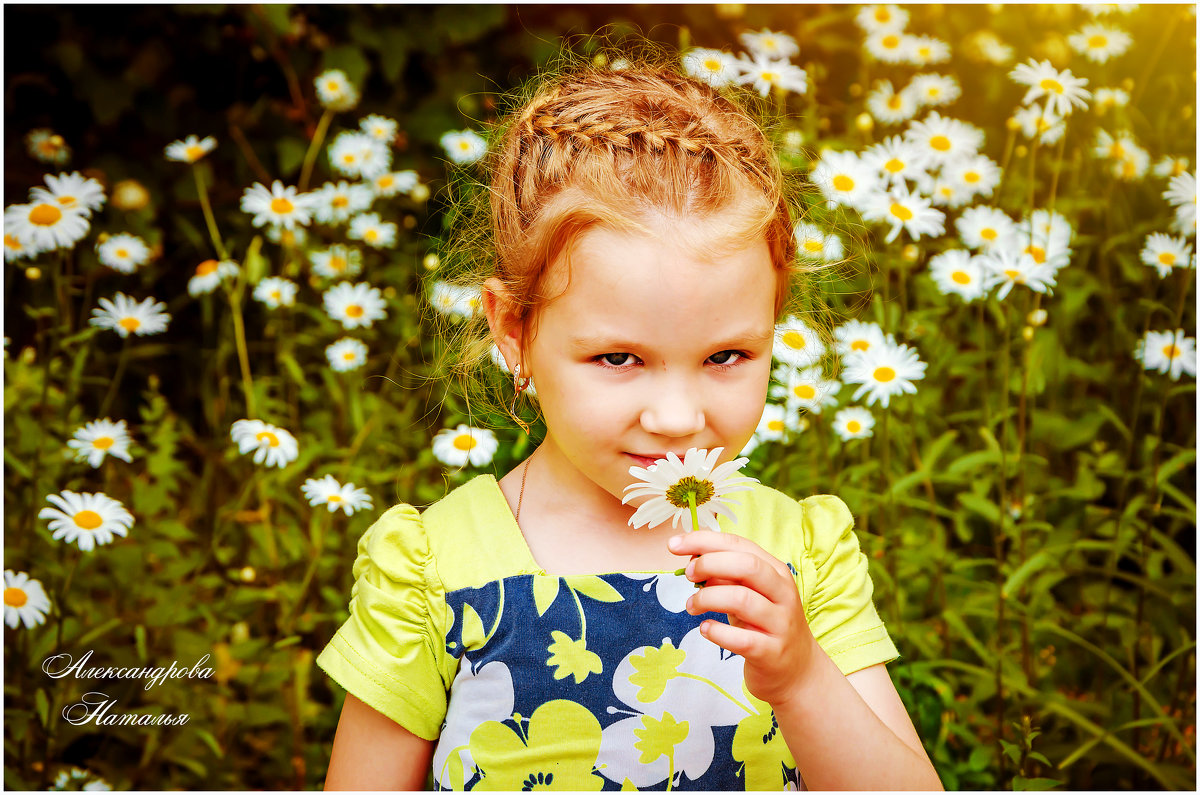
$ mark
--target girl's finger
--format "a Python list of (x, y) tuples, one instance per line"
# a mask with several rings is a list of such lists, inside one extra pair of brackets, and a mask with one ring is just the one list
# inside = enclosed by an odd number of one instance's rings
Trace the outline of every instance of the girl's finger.
[(787, 603), (796, 594), (796, 585), (789, 572), (784, 577), (773, 562), (750, 554), (731, 551), (719, 551), (704, 554), (692, 560), (686, 568), (688, 578), (695, 582), (707, 581), (709, 586), (719, 582), (737, 583), (758, 592), (768, 600), (777, 604)]
[(699, 590), (688, 599), (687, 606), (687, 613), (697, 615), (707, 612), (717, 612), (727, 614), (732, 623), (752, 629), (757, 629), (769, 634), (780, 632), (780, 612), (777, 606), (755, 591), (740, 585), (712, 585)]
[(736, 627), (714, 620), (707, 620), (701, 623), (700, 629), (702, 636), (725, 649), (746, 658), (752, 658), (762, 653), (765, 647), (765, 636), (760, 632), (748, 628)]
[(734, 534), (700, 530), (673, 537), (668, 542), (668, 549), (676, 555), (697, 556), (720, 551), (735, 551), (749, 554), (769, 562), (778, 571), (790, 575), (785, 565), (752, 541)]

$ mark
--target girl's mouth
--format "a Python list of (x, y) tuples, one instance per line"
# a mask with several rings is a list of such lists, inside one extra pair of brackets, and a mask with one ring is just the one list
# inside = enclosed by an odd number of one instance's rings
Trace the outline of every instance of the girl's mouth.
[(637, 466), (644, 468), (647, 468), (655, 464), (656, 461), (664, 456), (649, 457), (630, 453), (625, 454), (635, 461)]

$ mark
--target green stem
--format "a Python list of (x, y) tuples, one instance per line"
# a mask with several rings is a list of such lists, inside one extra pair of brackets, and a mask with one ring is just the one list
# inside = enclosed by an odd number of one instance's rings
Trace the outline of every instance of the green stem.
[(233, 320), (236, 346), (245, 396), (248, 420), (256, 418), (256, 412), (252, 378), (249, 363), (249, 358), (242, 312), (241, 299), (241, 279), (239, 278), (237, 286), (229, 290), (229, 295)]
[(333, 115), (333, 110), (326, 109), (319, 120), (317, 128), (304, 159), (301, 174), (298, 185), (298, 191), (302, 193), (306, 191), (316, 158), (317, 153), (330, 125)]
[(692, 524), (693, 531), (699, 531), (699, 524), (694, 492), (688, 492), (687, 496), (688, 498), (689, 508)]
[(205, 186), (197, 164), (193, 164), (193, 173), (199, 199), (208, 230), (216, 252), (221, 260), (229, 259), (218, 232), (214, 215), (210, 204)]
[(130, 346), (128, 336), (123, 341), (116, 370), (110, 382), (110, 386), (97, 414), (98, 418), (108, 417), (108, 412), (116, 395), (126, 369), (127, 365)]

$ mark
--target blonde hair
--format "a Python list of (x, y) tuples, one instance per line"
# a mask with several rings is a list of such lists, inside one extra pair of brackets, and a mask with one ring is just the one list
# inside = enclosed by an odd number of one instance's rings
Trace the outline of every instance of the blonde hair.
[[(528, 96), (495, 130), (484, 164), (489, 176), (486, 193), (478, 192), (475, 208), (456, 208), (460, 218), (458, 242), (449, 249), (446, 278), (462, 286), (477, 288), (488, 278), (498, 279), (522, 322), (535, 323), (538, 309), (554, 298), (550, 291), (559, 280), (546, 279), (551, 267), (587, 229), (597, 226), (627, 230), (645, 230), (644, 222), (654, 213), (680, 218), (708, 219), (720, 212), (732, 241), (765, 240), (778, 276), (777, 317), (788, 303), (792, 274), (799, 271), (792, 217), (777, 156), (750, 108), (669, 66), (647, 64), (612, 70), (592, 64), (540, 81)], [(448, 371), (459, 378), (469, 404), (506, 408), (513, 384), (499, 381), (488, 356), (492, 341), (485, 320), (478, 316), (451, 334)], [(481, 215), (488, 216), (487, 233), (460, 234), (472, 224), (483, 228)], [(471, 185), (454, 187), (469, 195)]]

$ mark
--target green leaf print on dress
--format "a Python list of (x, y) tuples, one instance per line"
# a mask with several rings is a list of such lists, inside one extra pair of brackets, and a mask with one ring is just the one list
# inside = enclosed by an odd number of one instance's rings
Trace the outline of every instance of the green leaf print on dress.
[(561, 631), (552, 631), (551, 635), (554, 640), (547, 649), (551, 655), (546, 664), (555, 668), (554, 679), (560, 680), (573, 675), (577, 685), (585, 680), (590, 673), (601, 674), (603, 668), (600, 656), (586, 649), (585, 640), (574, 640)]
[(792, 780), (785, 768), (795, 771), (796, 763), (784, 739), (770, 705), (755, 698), (746, 693), (747, 698), (757, 712), (738, 723), (732, 742), (732, 757), (744, 765), (743, 771), (746, 790), (781, 790)]
[(482, 723), (472, 732), (469, 743), (470, 754), (484, 776), (472, 789), (487, 791), (510, 791), (542, 789), (596, 791), (603, 789), (603, 779), (593, 773), (601, 741), (601, 728), (596, 718), (580, 704), (565, 700), (552, 700), (538, 707), (527, 720), (517, 716), (521, 734), (503, 722), (493, 721)]

